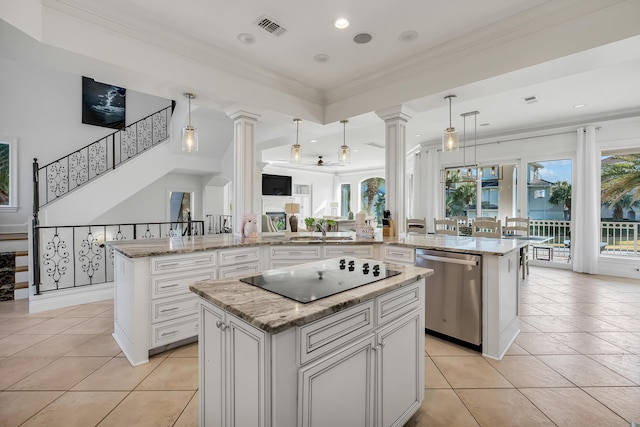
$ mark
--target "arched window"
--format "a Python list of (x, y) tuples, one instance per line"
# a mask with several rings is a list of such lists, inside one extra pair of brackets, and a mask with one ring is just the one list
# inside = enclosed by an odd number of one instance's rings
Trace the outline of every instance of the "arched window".
[(361, 204), (362, 210), (367, 213), (368, 216), (372, 216), (378, 218), (378, 224), (382, 224), (383, 212), (386, 202), (386, 192), (385, 179), (380, 177), (372, 177), (364, 180), (360, 183)]

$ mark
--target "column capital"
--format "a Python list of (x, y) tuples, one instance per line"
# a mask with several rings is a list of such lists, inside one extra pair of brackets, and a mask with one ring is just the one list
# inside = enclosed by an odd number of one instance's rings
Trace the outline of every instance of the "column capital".
[(381, 119), (385, 121), (389, 120), (400, 119), (407, 121), (411, 119), (415, 114), (415, 112), (406, 106), (401, 104), (399, 105), (391, 106), (380, 110), (374, 111)]
[(257, 108), (249, 108), (246, 106), (238, 104), (234, 104), (234, 105), (224, 110), (226, 115), (230, 118), (234, 120), (244, 117), (250, 119), (257, 121), (261, 116), (261, 114), (254, 112)]

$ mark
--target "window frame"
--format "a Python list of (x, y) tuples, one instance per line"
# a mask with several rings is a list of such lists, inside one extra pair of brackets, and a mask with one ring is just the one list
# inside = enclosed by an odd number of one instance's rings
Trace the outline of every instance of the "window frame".
[(8, 172), (9, 174), (9, 201), (8, 205), (0, 205), (0, 213), (11, 212), (17, 212), (18, 208), (18, 176), (17, 159), (18, 157), (17, 138), (0, 138), (0, 144), (5, 144), (9, 146)]

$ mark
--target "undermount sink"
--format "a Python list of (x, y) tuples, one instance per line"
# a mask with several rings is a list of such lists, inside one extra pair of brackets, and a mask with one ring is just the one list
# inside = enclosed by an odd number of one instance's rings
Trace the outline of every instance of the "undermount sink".
[(292, 236), (288, 239), (291, 241), (347, 241), (351, 241), (354, 239), (350, 236), (323, 236), (307, 235), (305, 236)]

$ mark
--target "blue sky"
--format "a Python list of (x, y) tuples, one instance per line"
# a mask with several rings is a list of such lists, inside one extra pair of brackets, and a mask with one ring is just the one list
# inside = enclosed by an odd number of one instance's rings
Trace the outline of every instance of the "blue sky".
[(540, 178), (551, 182), (566, 181), (571, 184), (571, 159), (566, 159), (565, 160), (543, 161), (537, 162), (545, 167), (539, 170)]

